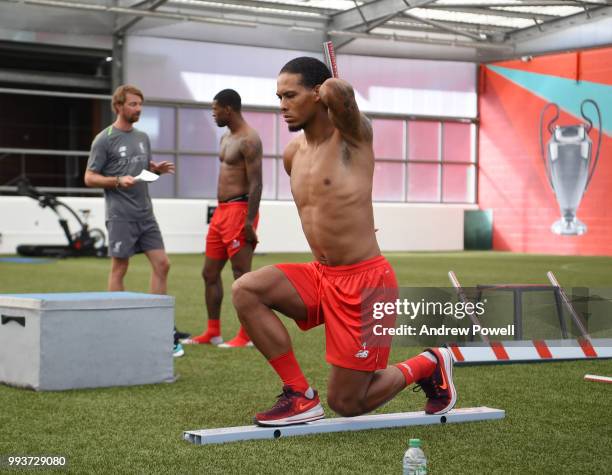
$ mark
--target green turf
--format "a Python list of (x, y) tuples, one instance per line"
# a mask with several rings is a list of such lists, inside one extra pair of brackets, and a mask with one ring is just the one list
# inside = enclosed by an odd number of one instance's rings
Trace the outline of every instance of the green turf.
[[(612, 466), (612, 386), (582, 381), (585, 373), (612, 375), (612, 361), (598, 361), (456, 368), (455, 379), (459, 394), (458, 408), (486, 405), (507, 410), (503, 421), (334, 434), (200, 447), (181, 441), (182, 430), (249, 424), (253, 413), (271, 405), (280, 387), (276, 376), (255, 349), (226, 350), (188, 346), (185, 357), (175, 361), (175, 371), (181, 376), (176, 383), (133, 387), (39, 393), (0, 385), (0, 454), (52, 454), (68, 456), (71, 473), (162, 473), (166, 474), (215, 473), (382, 473), (400, 473), (402, 456), (410, 437), (422, 438), (431, 473), (609, 473)], [(545, 271), (552, 270), (564, 286), (612, 287), (612, 258), (539, 256), (498, 253), (469, 252), (463, 253), (389, 253), (402, 286), (448, 286), (446, 272), (453, 268), (465, 286), (481, 283), (546, 283)], [(0, 262), (0, 293), (88, 291), (104, 290), (109, 264), (108, 260), (76, 259), (33, 265)], [(200, 276), (202, 255), (173, 255), (169, 291), (175, 297), (178, 328), (199, 334), (204, 324), (203, 288)], [(289, 324), (297, 355), (308, 377), (325, 399), (328, 368), (324, 360), (324, 336), (321, 328), (303, 334)], [(129, 290), (147, 291), (149, 264), (140, 256), (132, 261), (126, 283)], [(422, 410), (423, 396), (406, 390), (379, 412)], [(227, 292), (223, 307), (223, 333), (227, 339), (237, 330), (237, 320), (229, 298), (231, 271), (226, 269), (223, 276)], [(282, 261), (307, 261), (308, 255), (276, 255), (256, 256), (254, 267)], [(392, 362), (411, 356), (417, 349), (393, 348)]]

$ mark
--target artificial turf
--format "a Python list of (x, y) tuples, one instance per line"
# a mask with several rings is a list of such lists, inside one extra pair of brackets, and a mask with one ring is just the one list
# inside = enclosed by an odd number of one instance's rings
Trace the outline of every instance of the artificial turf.
[[(250, 424), (253, 413), (271, 406), (280, 387), (277, 377), (255, 349), (224, 350), (208, 346), (187, 346), (186, 356), (175, 360), (175, 371), (180, 377), (174, 384), (48, 392), (37, 392), (0, 385), (0, 456), (53, 454), (68, 457), (70, 473), (163, 473), (167, 474), (216, 473), (361, 473), (400, 473), (402, 456), (409, 438), (421, 437), (431, 473), (609, 473), (612, 466), (612, 386), (582, 381), (585, 373), (612, 375), (612, 360), (455, 368), (455, 381), (459, 396), (457, 407), (489, 406), (506, 410), (506, 418), (498, 421), (331, 434), (210, 446), (195, 446), (181, 440), (182, 430)], [(447, 271), (453, 268), (465, 286), (481, 283), (546, 283), (546, 271), (552, 270), (564, 287), (612, 288), (612, 258), (544, 256), (486, 252), (455, 253), (387, 253), (402, 286), (448, 286)], [(0, 293), (104, 291), (109, 264), (108, 259), (66, 259), (42, 264), (0, 263)], [(204, 328), (203, 287), (201, 277), (202, 255), (173, 255), (168, 292), (176, 297), (176, 319), (179, 329), (197, 334)], [(303, 333), (287, 321), (297, 357), (305, 373), (325, 401), (328, 367), (324, 359), (324, 335), (322, 327)], [(144, 256), (133, 258), (125, 283), (130, 291), (148, 291), (149, 267)], [(406, 390), (377, 412), (422, 411), (423, 395)], [(226, 292), (222, 321), (224, 338), (229, 339), (238, 327), (230, 297), (231, 273), (228, 265), (223, 275)], [(278, 262), (298, 262), (310, 260), (306, 254), (273, 254), (254, 257), (254, 268)], [(417, 348), (393, 347), (391, 363), (419, 352)]]

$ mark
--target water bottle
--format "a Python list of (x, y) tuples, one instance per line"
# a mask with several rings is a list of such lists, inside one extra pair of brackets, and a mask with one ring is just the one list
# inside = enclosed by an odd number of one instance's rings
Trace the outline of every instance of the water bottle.
[(403, 460), (403, 475), (427, 475), (427, 459), (421, 447), (421, 443), (420, 439), (410, 439), (408, 450), (405, 452)]

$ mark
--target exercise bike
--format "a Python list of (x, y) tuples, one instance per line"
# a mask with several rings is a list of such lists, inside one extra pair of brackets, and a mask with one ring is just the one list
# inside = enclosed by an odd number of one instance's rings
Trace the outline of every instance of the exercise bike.
[[(17, 253), (22, 256), (33, 257), (84, 257), (88, 256), (103, 257), (107, 255), (106, 237), (104, 231), (98, 228), (89, 228), (87, 221), (91, 210), (79, 210), (84, 218), (80, 218), (74, 210), (51, 194), (40, 192), (25, 179), (17, 182), (17, 190), (19, 194), (35, 199), (42, 208), (50, 207), (58, 216), (60, 225), (68, 241), (68, 245), (42, 245), (22, 244), (17, 247)], [(58, 208), (64, 208), (75, 218), (81, 229), (75, 233), (71, 232), (68, 224), (68, 220), (63, 217)]]

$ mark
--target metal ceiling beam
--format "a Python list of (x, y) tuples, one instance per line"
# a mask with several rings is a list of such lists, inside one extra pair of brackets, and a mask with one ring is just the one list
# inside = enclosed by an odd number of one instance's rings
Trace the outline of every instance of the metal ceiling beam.
[[(444, 25), (448, 26), (452, 28), (462, 28), (478, 32), (479, 34), (481, 30), (496, 30), (501, 33), (508, 31), (512, 31), (517, 29), (509, 26), (493, 25), (482, 25), (479, 23), (469, 23), (458, 21), (448, 21), (450, 20), (440, 21), (438, 19), (438, 22)], [(399, 21), (400, 18), (404, 18), (408, 20), (408, 17), (402, 15), (394, 21)]]
[[(519, 12), (507, 10), (501, 10), (488, 6), (483, 6), (482, 8), (472, 7), (456, 7), (453, 5), (447, 5), (441, 6), (441, 5), (434, 9), (437, 11), (444, 11), (466, 13), (470, 13), (480, 15), (494, 16), (515, 18), (524, 19), (531, 19), (535, 18), (546, 21), (552, 19), (560, 18), (559, 16), (541, 13)], [(515, 5), (517, 7), (524, 5)]]
[(151, 0), (142, 0), (141, 2), (135, 3), (131, 5), (127, 5), (131, 8), (137, 8), (146, 7), (146, 6), (151, 4)]
[[(421, 23), (407, 23), (396, 21), (392, 22), (389, 22), (378, 28), (384, 28), (392, 30), (408, 31), (432, 33), (436, 32), (435, 28)], [(490, 29), (481, 25), (473, 25), (469, 27), (454, 26), (458, 29), (477, 34), (482, 33), (493, 35), (504, 32), (511, 31), (511, 28), (492, 28)]]
[(111, 80), (111, 92), (124, 83), (125, 74), (124, 61), (124, 36), (117, 34), (113, 35), (112, 65)]
[[(404, 12), (406, 8), (402, 8), (399, 12), (397, 9), (392, 10), (385, 16), (380, 17), (375, 20), (368, 20), (362, 10), (362, 6), (358, 5), (357, 1), (353, 0), (355, 4), (354, 12), (356, 10), (362, 20), (362, 25), (355, 28), (355, 31), (359, 31), (367, 33), (383, 25), (394, 18), (399, 14)], [(356, 38), (346, 37), (343, 39), (336, 40), (336, 49), (339, 50), (353, 41)], [(382, 9), (381, 11), (377, 12), (378, 15), (383, 13)], [(402, 3), (406, 4), (406, 0)]]
[[(599, 6), (612, 5), (612, 0), (522, 0), (521, 4), (500, 1), (497, 3), (487, 3), (486, 7), (506, 7), (533, 6), (537, 7), (542, 6), (581, 6), (585, 4), (592, 6)], [(486, 6), (480, 3), (467, 1), (464, 3), (456, 3), (451, 5), (445, 4), (427, 6), (427, 8), (443, 8), (456, 7), (461, 8), (465, 7), (468, 8), (472, 7), (474, 8)]]
[(77, 89), (96, 89), (101, 90), (109, 88), (110, 82), (108, 78), (99, 78), (87, 76), (71, 75), (66, 75), (58, 73), (43, 72), (20, 70), (6, 70), (0, 70), (0, 82), (18, 84), (34, 84), (46, 86), (58, 86), (69, 87)]
[(86, 48), (55, 45), (49, 45), (37, 43), (24, 43), (12, 41), (0, 41), (0, 53), (5, 53), (16, 52), (20, 54), (27, 53), (36, 53), (48, 55), (60, 55), (63, 57), (69, 56), (73, 58), (80, 58), (84, 57), (93, 58), (103, 58), (108, 56), (109, 50), (103, 49)]
[(476, 41), (482, 41), (486, 38), (483, 38), (478, 35), (445, 25), (441, 22), (423, 18), (404, 12), (404, 16), (414, 19), (415, 21), (419, 21), (423, 23), (428, 24), (444, 32), (448, 32), (470, 38)]
[[(199, 5), (196, 3), (188, 4), (184, 2), (173, 0), (169, 0), (169, 4), (173, 4), (178, 6), (191, 8), (193, 7), (205, 9), (211, 8), (230, 10), (240, 10), (244, 11), (245, 7), (260, 8), (265, 8), (273, 10), (282, 10), (299, 12), (317, 14), (323, 16), (327, 16), (342, 11), (336, 9), (312, 7), (304, 5), (286, 4), (281, 3), (255, 0), (235, 0), (207, 1), (208, 5)], [(249, 12), (253, 12), (250, 8)], [(268, 11), (263, 13), (268, 13)]]
[[(208, 23), (220, 25), (225, 25), (255, 28), (260, 25), (288, 28), (303, 26), (298, 23), (305, 23), (307, 28), (311, 28), (306, 19), (298, 22), (297, 18), (286, 21), (274, 21), (274, 16), (258, 18), (251, 15), (246, 19), (230, 18), (223, 16), (193, 14), (186, 11), (171, 11), (167, 10), (157, 11), (141, 10), (128, 7), (111, 6), (95, 4), (66, 0), (0, 0), (0, 2), (15, 3), (73, 10), (125, 15), (133, 15), (137, 17), (148, 17), (179, 21)], [(325, 20), (319, 20), (317, 25), (312, 29), (324, 31), (325, 27)], [(242, 12), (242, 16), (246, 16), (246, 12)]]
[(334, 37), (349, 37), (357, 39), (367, 39), (395, 41), (421, 44), (442, 45), (460, 47), (465, 47), (474, 48), (480, 50), (488, 50), (500, 52), (511, 52), (514, 48), (512, 45), (496, 44), (481, 42), (457, 40), (449, 40), (434, 38), (430, 38), (414, 37), (406, 35), (383, 34), (375, 33), (366, 33), (351, 31), (338, 31), (332, 30), (327, 33)]
[(161, 11), (144, 11), (127, 7), (110, 6), (94, 4), (73, 2), (64, 0), (8, 0), (8, 2), (21, 4), (68, 9), (104, 13), (111, 13), (149, 17), (175, 20), (182, 21), (188, 21), (248, 27), (256, 27), (259, 22), (236, 20), (209, 16), (193, 15), (180, 13)]
[[(530, 27), (514, 31), (506, 34), (504, 39), (515, 43), (533, 39), (537, 37), (544, 36), (552, 32), (579, 25), (612, 17), (612, 6), (610, 7), (601, 7), (588, 10), (580, 13), (543, 23)], [(612, 31), (609, 38), (612, 40)]]
[(363, 31), (369, 28), (371, 29), (371, 25), (391, 16), (394, 16), (411, 8), (422, 7), (437, 0), (379, 0), (367, 3), (357, 7), (334, 14), (329, 25), (329, 29), (338, 31), (347, 30)]
[[(367, 27), (359, 28), (359, 32), (360, 31), (367, 33), (385, 24), (389, 21), (395, 18), (400, 12), (393, 12), (388, 15), (377, 20), (372, 22), (368, 22), (363, 13), (357, 0), (353, 0), (355, 7), (363, 20), (367, 25)], [(336, 41), (336, 50), (340, 49), (352, 42), (353, 42), (355, 38), (344, 38), (344, 39)]]
[[(131, 19), (124, 24), (116, 28), (113, 33), (116, 35), (124, 34), (127, 30), (140, 21), (145, 17), (142, 16)], [(148, 5), (143, 8), (144, 11), (154, 11), (169, 0), (154, 0)]]
[(322, 26), (326, 24), (329, 20), (329, 16), (324, 14), (316, 13), (316, 15), (293, 15), (289, 12), (275, 11), (256, 12), (250, 9), (232, 5), (223, 7), (221, 4), (209, 6), (185, 4), (169, 0), (166, 6), (179, 9), (184, 13), (192, 13), (197, 15), (210, 14), (209, 13), (248, 16), (252, 19), (259, 18), (275, 18), (289, 20), (295, 23), (315, 23)]
[[(435, 27), (421, 21), (413, 21), (403, 14), (401, 19), (395, 19), (385, 23), (376, 28), (369, 30), (375, 34), (405, 36), (409, 35), (397, 35), (396, 31), (410, 33), (444, 33)], [(461, 32), (467, 32), (476, 35), (483, 33), (492, 36), (501, 33), (514, 30), (512, 28), (483, 25), (452, 22), (441, 22), (446, 26), (453, 30), (457, 35)], [(349, 38), (349, 40), (335, 40), (336, 51), (356, 38)], [(479, 41), (482, 38), (478, 37)]]

